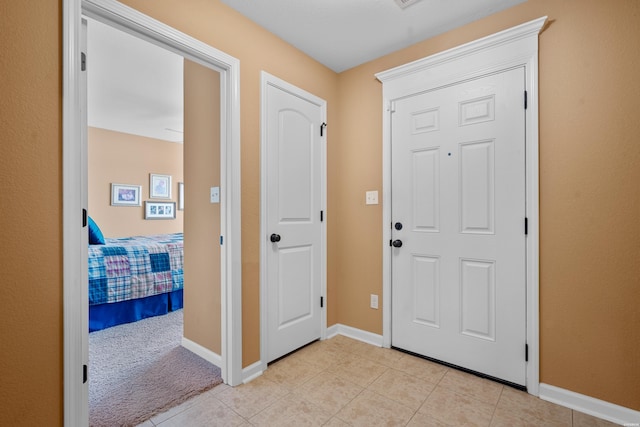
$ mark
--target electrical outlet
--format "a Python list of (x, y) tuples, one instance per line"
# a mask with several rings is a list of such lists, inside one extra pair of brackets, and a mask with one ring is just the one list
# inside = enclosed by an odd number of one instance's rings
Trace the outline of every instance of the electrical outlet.
[(214, 204), (215, 203), (219, 203), (220, 201), (220, 187), (211, 187), (210, 190), (210, 203)]
[(371, 294), (370, 297), (370, 307), (373, 309), (378, 309), (378, 295), (375, 294)]

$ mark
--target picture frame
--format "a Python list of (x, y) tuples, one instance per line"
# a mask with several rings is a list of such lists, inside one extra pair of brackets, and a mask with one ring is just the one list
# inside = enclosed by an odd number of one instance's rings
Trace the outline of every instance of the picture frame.
[(163, 202), (145, 201), (145, 220), (170, 219), (176, 219), (176, 202)]
[(183, 209), (184, 211), (184, 183), (179, 181), (178, 186), (178, 204), (177, 209), (182, 211)]
[(120, 184), (116, 183), (111, 183), (111, 206), (141, 206), (141, 186), (139, 185)]
[(150, 198), (155, 199), (171, 199), (171, 175), (150, 174)]

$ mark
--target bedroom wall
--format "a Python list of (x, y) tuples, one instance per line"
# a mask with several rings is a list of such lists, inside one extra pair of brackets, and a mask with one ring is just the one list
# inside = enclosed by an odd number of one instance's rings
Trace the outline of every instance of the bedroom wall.
[[(178, 182), (183, 182), (183, 145), (162, 140), (97, 128), (88, 127), (88, 202), (89, 214), (97, 223), (106, 237), (122, 237), (129, 236), (174, 233), (183, 231), (183, 211), (177, 210), (178, 190)], [(141, 206), (111, 206), (111, 183), (138, 185), (142, 185)], [(145, 220), (145, 201), (176, 201), (176, 218), (169, 220)], [(150, 199), (150, 173), (172, 175), (171, 200), (161, 199)]]
[(220, 204), (211, 204), (209, 199), (211, 187), (220, 186), (220, 73), (188, 60), (184, 60), (184, 141), (185, 169), (184, 276), (184, 337), (216, 353), (221, 356), (221, 313), (220, 246), (219, 242), (220, 230)]
[(163, 0), (151, 2), (144, 0), (125, 0), (123, 3), (167, 24), (239, 59), (241, 88), (240, 93), (241, 118), (242, 252), (242, 279), (243, 367), (249, 366), (260, 359), (260, 310), (259, 301), (260, 213), (260, 71), (264, 70), (326, 100), (328, 115), (328, 211), (327, 215), (328, 235), (328, 292), (327, 297), (328, 325), (335, 324), (338, 293), (335, 287), (337, 272), (335, 268), (335, 251), (339, 243), (333, 227), (335, 202), (333, 189), (340, 184), (337, 180), (338, 173), (334, 163), (336, 146), (333, 140), (332, 126), (336, 126), (339, 120), (337, 113), (337, 74), (247, 19), (217, 0)]
[(382, 334), (382, 312), (368, 309), (369, 293), (382, 293), (381, 270), (382, 206), (365, 206), (362, 200), (365, 190), (382, 189), (381, 127), (382, 84), (374, 79), (374, 74), (546, 15), (552, 21), (540, 36), (540, 292), (541, 382), (638, 410), (640, 406), (640, 327), (640, 221), (640, 192), (637, 187), (640, 180), (640, 122), (635, 117), (640, 96), (640, 81), (637, 76), (640, 54), (636, 46), (640, 36), (640, 3), (636, 0), (530, 0), (515, 7), (339, 74), (339, 123), (333, 127), (333, 144), (337, 147), (328, 161), (336, 164), (342, 185), (330, 188), (336, 198), (333, 214), (341, 220), (333, 225), (337, 246), (333, 267), (339, 271), (334, 285), (339, 291), (338, 322), (378, 334)]

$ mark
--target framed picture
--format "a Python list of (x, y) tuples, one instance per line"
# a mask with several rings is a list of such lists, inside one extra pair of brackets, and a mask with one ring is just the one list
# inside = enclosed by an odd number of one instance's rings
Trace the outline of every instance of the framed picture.
[(179, 181), (178, 186), (178, 210), (184, 210), (184, 183)]
[(171, 199), (171, 175), (150, 174), (150, 198)]
[(159, 202), (145, 201), (145, 219), (175, 219), (176, 215), (175, 208), (175, 202)]
[(135, 185), (120, 184), (112, 183), (111, 186), (111, 206), (141, 206), (141, 186)]

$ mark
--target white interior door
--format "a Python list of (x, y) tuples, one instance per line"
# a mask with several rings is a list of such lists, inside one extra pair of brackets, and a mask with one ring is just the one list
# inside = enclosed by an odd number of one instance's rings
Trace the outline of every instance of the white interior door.
[(395, 101), (391, 120), (392, 136), (392, 236), (396, 247), (392, 247), (392, 345), (404, 349), (520, 385), (526, 384), (525, 345), (526, 341), (525, 162), (525, 115), (524, 102), (525, 76), (523, 67), (460, 83)]
[(266, 245), (267, 363), (321, 337), (321, 270), (322, 266), (321, 227), (322, 181), (321, 126), (324, 113), (321, 105), (282, 87), (269, 84), (266, 89), (264, 126), (266, 165), (266, 183), (263, 203), (266, 203), (266, 218), (263, 237)]

